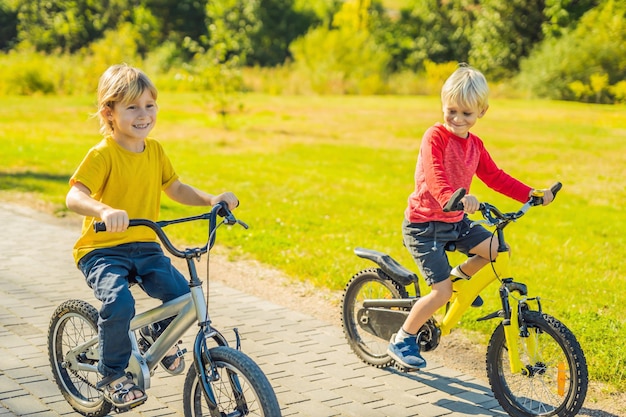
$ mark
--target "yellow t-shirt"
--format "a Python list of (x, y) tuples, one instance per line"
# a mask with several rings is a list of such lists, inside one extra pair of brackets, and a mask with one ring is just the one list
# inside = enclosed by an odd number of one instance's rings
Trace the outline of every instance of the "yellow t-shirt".
[[(161, 191), (167, 188), (178, 178), (169, 159), (158, 142), (148, 137), (145, 141), (145, 150), (140, 153), (131, 152), (122, 147), (111, 137), (107, 137), (89, 151), (70, 180), (70, 185), (80, 182), (90, 190), (93, 198), (114, 208), (127, 211), (129, 218), (143, 218), (156, 221), (159, 215)], [(80, 237), (74, 247), (73, 255), (76, 263), (85, 255), (95, 249), (115, 246), (126, 243), (156, 241), (156, 234), (148, 227), (133, 227), (124, 232), (116, 233), (105, 232), (95, 233), (93, 229), (93, 222), (102, 220), (94, 217), (85, 217)]]

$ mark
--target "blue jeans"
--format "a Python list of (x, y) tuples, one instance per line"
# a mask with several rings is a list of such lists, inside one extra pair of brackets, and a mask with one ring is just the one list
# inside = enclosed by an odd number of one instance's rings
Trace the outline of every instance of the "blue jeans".
[(92, 251), (79, 260), (78, 266), (86, 278), (87, 283), (94, 292), (95, 297), (102, 303), (98, 319), (100, 359), (97, 370), (107, 379), (113, 379), (123, 376), (128, 365), (132, 348), (129, 336), (130, 323), (135, 314), (135, 301), (130, 290), (130, 284), (136, 283), (151, 297), (167, 302), (189, 292), (188, 283), (182, 274), (174, 268), (169, 259), (164, 254), (159, 244), (152, 242), (136, 242)]

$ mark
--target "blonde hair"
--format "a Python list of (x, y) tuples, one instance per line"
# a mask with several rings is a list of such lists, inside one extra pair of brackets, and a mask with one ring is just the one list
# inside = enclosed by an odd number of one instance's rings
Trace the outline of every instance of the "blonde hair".
[(488, 99), (489, 89), (484, 75), (479, 71), (466, 64), (460, 64), (459, 67), (445, 82), (441, 92), (441, 97), (442, 103), (453, 103), (472, 108), (476, 108), (482, 111), (488, 107)]
[(117, 103), (125, 104), (135, 100), (148, 90), (156, 101), (158, 92), (155, 86), (145, 73), (138, 69), (125, 64), (119, 64), (109, 67), (101, 76), (98, 84), (97, 99), (98, 110), (97, 114), (100, 122), (100, 132), (105, 136), (111, 134), (113, 130), (112, 122), (105, 117), (106, 109), (112, 110)]

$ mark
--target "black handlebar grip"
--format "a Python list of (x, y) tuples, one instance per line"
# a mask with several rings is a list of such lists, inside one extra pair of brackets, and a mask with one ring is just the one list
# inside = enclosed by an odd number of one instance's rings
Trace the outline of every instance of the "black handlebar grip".
[(466, 195), (466, 189), (462, 188), (458, 188), (453, 194), (450, 199), (446, 204), (443, 209), (444, 212), (457, 211), (463, 210), (463, 205), (460, 200)]
[[(553, 199), (556, 198), (557, 193), (561, 190), (562, 187), (562, 183), (558, 182), (557, 182), (551, 186), (550, 189), (553, 195)], [(534, 206), (538, 206), (543, 204), (544, 200), (543, 201), (543, 196), (531, 196), (531, 204)]]
[(106, 225), (104, 222), (100, 221), (99, 222), (95, 222), (93, 226), (96, 233), (106, 231)]
[(218, 204), (219, 208), (217, 211), (217, 215), (221, 217), (225, 217), (231, 214), (227, 204), (226, 202), (221, 201), (216, 204), (217, 206)]
[(550, 189), (553, 195), (553, 197), (556, 197), (556, 194), (560, 191), (562, 187), (562, 183), (561, 182), (557, 182), (551, 186)]

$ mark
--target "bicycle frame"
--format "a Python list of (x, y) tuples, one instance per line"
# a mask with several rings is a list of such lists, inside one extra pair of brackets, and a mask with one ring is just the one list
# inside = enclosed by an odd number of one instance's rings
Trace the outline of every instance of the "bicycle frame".
[[(494, 207), (485, 203), (481, 205), (481, 210), (486, 210), (485, 219), (492, 221), (499, 217), (504, 222), (495, 222), (496, 228), (495, 235), (498, 240), (498, 252), (500, 256), (491, 261), (491, 267), (484, 267), (473, 276), (471, 280), (457, 279), (453, 284), (453, 295), (448, 305), (448, 309), (440, 326), (441, 334), (446, 335), (458, 322), (463, 314), (483, 289), (496, 279), (500, 280), (502, 284), (499, 291), (502, 304), (503, 319), (502, 323), (506, 341), (511, 373), (524, 373), (528, 372), (522, 363), (519, 350), (520, 340), (524, 339), (527, 354), (536, 361), (539, 354), (535, 338), (531, 337), (525, 323), (519, 321), (522, 307), (527, 307), (530, 300), (536, 301), (538, 310), (541, 311), (540, 297), (528, 298), (527, 287), (523, 284), (514, 282), (509, 275), (509, 252), (504, 237), (504, 228), (511, 222), (525, 214), (529, 208), (542, 202), (543, 193), (535, 192), (519, 211), (505, 220), (503, 214)], [(459, 209), (458, 205), (466, 190), (460, 190), (449, 204), (448, 209)], [(561, 184), (556, 182), (551, 189), (554, 195), (560, 190)], [(500, 316), (499, 312), (484, 317), (478, 320), (484, 320)], [(522, 296), (518, 298), (511, 296), (511, 292), (517, 292)]]
[(491, 264), (484, 267), (469, 280), (463, 279), (459, 279), (453, 282), (453, 294), (451, 298), (445, 315), (440, 324), (441, 336), (448, 335), (457, 324), (462, 316), (470, 307), (472, 303), (482, 291), (500, 276), (507, 276), (509, 264), (509, 258), (508, 253), (501, 253)]
[[(525, 285), (516, 283), (509, 276), (509, 264), (510, 258), (508, 252), (502, 253), (493, 261), (473, 276), (471, 280), (459, 279), (453, 282), (453, 293), (445, 315), (439, 325), (441, 336), (448, 335), (457, 324), (462, 316), (471, 305), (474, 299), (488, 286), (498, 278), (502, 281), (500, 292), (502, 304), (504, 333), (507, 342), (510, 367), (512, 373), (519, 373), (525, 370), (519, 354), (519, 341), (523, 338), (526, 344), (528, 354), (532, 357), (536, 357), (537, 353), (535, 339), (530, 337), (524, 326), (519, 320), (520, 308), (530, 300), (527, 296)], [(521, 293), (522, 297), (518, 299), (510, 295), (513, 290)], [(478, 320), (485, 320), (499, 315), (495, 313)]]
[[(192, 287), (190, 293), (138, 314), (131, 320), (130, 331), (133, 353), (138, 360), (141, 370), (143, 385), (145, 389), (151, 388), (149, 376), (163, 358), (171, 348), (195, 322), (209, 326), (210, 321), (206, 312), (206, 305), (201, 287)], [(139, 349), (134, 332), (144, 326), (163, 320), (173, 316), (177, 316), (161, 335), (143, 355), (139, 355)], [(94, 349), (98, 342), (98, 336), (89, 341), (70, 350), (67, 355), (68, 359), (72, 363), (72, 367), (78, 370), (97, 372), (96, 366), (77, 361), (75, 358), (83, 352), (90, 352), (87, 356), (95, 359), (99, 358), (98, 352)], [(227, 341), (218, 332), (214, 331), (208, 335), (214, 338), (219, 345), (227, 345)]]

